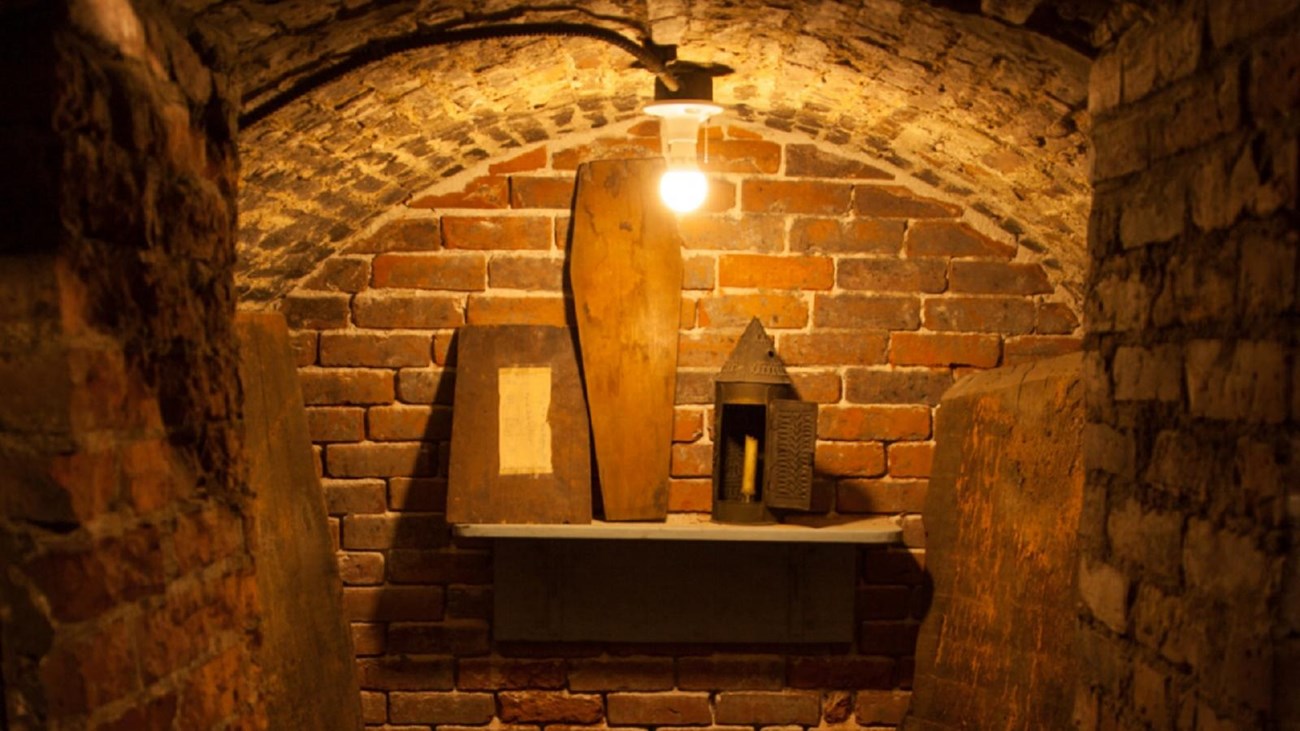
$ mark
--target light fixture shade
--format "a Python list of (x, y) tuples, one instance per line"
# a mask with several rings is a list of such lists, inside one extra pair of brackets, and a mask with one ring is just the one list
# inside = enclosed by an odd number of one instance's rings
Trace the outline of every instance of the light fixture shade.
[(662, 119), (660, 132), (663, 152), (668, 168), (660, 180), (660, 195), (665, 204), (674, 212), (685, 213), (696, 210), (708, 196), (708, 182), (697, 163), (697, 142), (700, 125), (724, 109), (712, 102), (712, 77), (696, 70), (677, 73), (680, 84), (677, 91), (670, 91), (660, 80), (656, 80), (655, 102), (644, 107), (645, 113)]

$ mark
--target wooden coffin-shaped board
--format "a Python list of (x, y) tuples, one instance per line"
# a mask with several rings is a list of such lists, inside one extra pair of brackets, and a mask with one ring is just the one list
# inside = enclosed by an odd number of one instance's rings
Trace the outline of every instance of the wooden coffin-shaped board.
[(662, 159), (593, 161), (579, 168), (572, 224), (571, 276), (604, 517), (609, 521), (662, 520), (666, 517), (682, 279), (681, 241), (673, 214), (661, 203), (657, 191)]
[(592, 516), (590, 433), (578, 366), (573, 329), (548, 326), (504, 325), (463, 327), (458, 334), (458, 362), (455, 389), (448, 490), (447, 520), (451, 523), (589, 523)]

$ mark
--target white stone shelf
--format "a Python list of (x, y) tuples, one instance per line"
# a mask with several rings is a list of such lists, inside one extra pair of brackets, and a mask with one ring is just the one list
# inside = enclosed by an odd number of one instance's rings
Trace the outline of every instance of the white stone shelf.
[(470, 538), (517, 539), (565, 539), (763, 542), (776, 543), (888, 544), (901, 543), (902, 530), (898, 519), (893, 517), (846, 518), (842, 517), (800, 518), (788, 523), (757, 525), (714, 524), (706, 516), (684, 515), (670, 515), (667, 522), (617, 522), (594, 521), (589, 524), (457, 524), (452, 527), (455, 535)]

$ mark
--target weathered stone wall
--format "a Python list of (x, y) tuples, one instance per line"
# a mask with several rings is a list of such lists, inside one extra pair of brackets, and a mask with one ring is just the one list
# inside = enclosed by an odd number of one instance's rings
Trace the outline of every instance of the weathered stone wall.
[(240, 477), (237, 373), (232, 342), (235, 172), (234, 113), (223, 78), (215, 74), (152, 2), (8, 3), (1, 15), (4, 88), (16, 91), (0, 111), (5, 127), (6, 169), (6, 218), (18, 217), (0, 238), (0, 377), (7, 392), (0, 411), (0, 639), (6, 721), (10, 729), (260, 727), (257, 668), (253, 660), (257, 601)]
[(457, 328), (465, 324), (571, 324), (571, 294), (565, 273), (568, 220), (577, 165), (584, 159), (659, 154), (658, 124), (645, 120), (492, 158), (382, 214), (374, 230), (356, 237), (278, 304), (296, 331), (305, 401), (338, 539), (346, 607), (351, 615), (369, 724), (506, 723), (657, 725), (669, 717), (689, 724), (898, 723), (906, 701), (919, 616), (924, 611), (922, 506), (931, 462), (933, 409), (944, 390), (965, 373), (1076, 349), (1078, 321), (1039, 265), (982, 217), (878, 160), (843, 156), (802, 136), (727, 122), (711, 128), (707, 148), (712, 193), (703, 211), (680, 219), (685, 256), (670, 511), (709, 511), (713, 378), (751, 317), (762, 319), (804, 398), (821, 403), (816, 465), (821, 506), (842, 513), (906, 513), (907, 549), (863, 554), (855, 647), (508, 646), (491, 641), (492, 573), (488, 543), (452, 540), (444, 516)]
[(1096, 148), (1086, 349), (1088, 475), (1081, 532), (1082, 662), (1084, 677), (1076, 711), (1082, 728), (1296, 728), (1300, 667), (1296, 561), (1284, 561), (1296, 534), (1287, 525), (1289, 500), (1293, 522), (1300, 476), (1300, 329), (1297, 325), (1297, 113), (1300, 90), (1300, 7), (1289, 1), (1252, 3), (1207, 0), (1166, 4), (1099, 58), (1093, 70), (1090, 97)]

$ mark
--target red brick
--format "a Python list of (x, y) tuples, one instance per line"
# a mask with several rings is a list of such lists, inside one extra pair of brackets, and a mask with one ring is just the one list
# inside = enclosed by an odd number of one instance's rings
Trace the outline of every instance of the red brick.
[(354, 293), (363, 290), (369, 281), (370, 265), (368, 259), (349, 257), (331, 257), (320, 264), (317, 270), (301, 284), (303, 290)]
[(327, 442), (337, 442), (360, 441), (364, 435), (364, 409), (356, 408), (334, 407), (330, 408), (306, 408), (308, 432), (311, 440), (316, 443)]
[(664, 693), (611, 693), (608, 697), (609, 724), (659, 726), (706, 725), (713, 721), (708, 693), (668, 692)]
[(338, 566), (340, 578), (343, 584), (351, 586), (382, 584), (384, 580), (385, 562), (383, 554), (375, 552), (356, 553), (352, 552), (343, 552), (338, 555)]
[(814, 467), (818, 474), (830, 477), (845, 476), (856, 476), (869, 477), (883, 475), (885, 471), (885, 453), (882, 445), (874, 442), (823, 442), (816, 445)]
[(790, 376), (794, 387), (800, 399), (821, 404), (832, 404), (840, 401), (842, 391), (840, 374), (833, 371), (791, 371)]
[(920, 512), (923, 508), (928, 481), (922, 480), (863, 479), (841, 480), (838, 486), (836, 507), (839, 512), (852, 513), (883, 513)]
[(701, 169), (712, 172), (773, 174), (779, 171), (781, 160), (781, 146), (777, 143), (760, 140), (741, 140), (711, 139), (698, 147), (702, 159)]
[(309, 366), (316, 363), (319, 337), (318, 333), (310, 331), (295, 331), (290, 333), (290, 344), (295, 356), (295, 365), (299, 367)]
[(369, 444), (338, 444), (326, 446), (325, 461), (327, 473), (330, 477), (373, 477), (410, 476), (431, 473), (437, 463), (436, 453), (431, 445), (417, 442), (405, 443)]
[(863, 580), (868, 584), (916, 584), (922, 581), (925, 576), (925, 551), (886, 549), (865, 551), (861, 563)]
[(786, 149), (786, 175), (798, 177), (816, 177), (840, 179), (869, 179), (892, 180), (894, 175), (868, 164), (823, 151), (810, 144), (787, 144)]
[(804, 327), (808, 320), (808, 307), (804, 299), (798, 294), (749, 294), (745, 295), (725, 295), (701, 299), (699, 317), (701, 326), (721, 328), (743, 328), (756, 316), (767, 329), (796, 329)]
[(888, 449), (888, 467), (890, 476), (897, 478), (930, 478), (934, 446), (932, 442), (920, 442), (918, 443), (903, 443), (891, 444)]
[(439, 368), (427, 368), (425, 369), (403, 369), (399, 371), (397, 379), (397, 396), (400, 401), (415, 404), (436, 404), (449, 405), (453, 402), (455, 371)]
[(374, 258), (371, 285), (378, 288), (392, 288), (463, 291), (480, 291), (486, 288), (486, 257), (480, 253), (439, 253), (396, 253), (380, 254)]
[(485, 724), (495, 716), (495, 700), (491, 693), (431, 692), (394, 692), (389, 694), (390, 712), (391, 721), (398, 723), (459, 724)]
[(712, 479), (699, 478), (701, 479), (671, 479), (669, 484), (668, 503), (668, 511), (673, 512), (709, 512), (712, 508)]
[(720, 723), (779, 725), (795, 724), (808, 726), (817, 725), (821, 717), (820, 693), (807, 691), (758, 692), (738, 691), (725, 691), (718, 694), (716, 702), (716, 720)]
[(387, 637), (388, 651), (394, 654), (476, 656), (487, 654), (490, 643), (488, 624), (481, 620), (449, 620), (432, 622), (394, 622), (390, 624)]
[(704, 201), (693, 214), (726, 213), (736, 208), (737, 186), (733, 183), (728, 181), (709, 178), (707, 195)]
[(914, 655), (919, 626), (915, 621), (906, 620), (900, 621), (871, 620), (862, 622), (859, 637), (859, 650), (865, 654), (880, 655)]
[(536, 170), (545, 167), (548, 158), (546, 146), (543, 145), (504, 161), (490, 164), (488, 170), (490, 174), (495, 175)]
[(919, 297), (897, 296), (855, 295), (816, 295), (813, 310), (814, 325), (819, 328), (845, 328), (903, 330), (916, 329), (920, 323), (920, 301)]
[(442, 478), (416, 478), (394, 477), (389, 480), (389, 492), (388, 499), (390, 509), (396, 511), (408, 511), (441, 512), (445, 510), (447, 489), (446, 480)]
[(403, 514), (356, 514), (345, 516), (342, 522), (343, 547), (352, 550), (387, 550), (397, 548), (440, 548), (449, 544), (451, 536), (449, 527), (441, 515), (407, 513)]
[(843, 655), (824, 657), (791, 657), (789, 663), (790, 685), (794, 688), (843, 688), (856, 689), (893, 687), (894, 661), (888, 658)]
[(510, 177), (510, 204), (512, 208), (520, 209), (533, 208), (548, 208), (569, 209), (572, 203), (575, 183), (572, 176), (558, 177), (516, 176)]
[(367, 419), (369, 438), (376, 441), (402, 441), (406, 440), (433, 441), (449, 439), (451, 431), (451, 409), (446, 407), (395, 405), (391, 406), (372, 407), (368, 412)]
[(697, 477), (712, 476), (713, 444), (695, 444), (673, 444), (671, 448), (671, 468), (670, 472), (673, 477)]
[(458, 663), (458, 688), (475, 690), (558, 689), (564, 686), (566, 678), (563, 660), (525, 660), (493, 658), (460, 659)]
[(692, 290), (709, 290), (714, 288), (716, 279), (715, 271), (717, 266), (715, 257), (706, 255), (684, 256), (683, 289)]
[(560, 258), (517, 255), (501, 255), (493, 257), (488, 273), (488, 280), (493, 288), (560, 291), (563, 287), (564, 260)]
[(453, 662), (451, 658), (412, 658), (397, 656), (360, 659), (357, 664), (360, 685), (363, 689), (392, 691), (397, 690), (447, 690), (453, 687)]
[(512, 723), (563, 723), (592, 724), (600, 721), (604, 714), (600, 695), (587, 694), (573, 695), (566, 692), (540, 691), (504, 691), (498, 694), (501, 720)]
[(392, 371), (386, 370), (338, 369), (300, 369), (298, 373), (304, 400), (307, 405), (330, 404), (356, 404), (360, 405), (391, 402), (394, 396)]
[(944, 392), (952, 385), (953, 377), (948, 369), (927, 369), (917, 368), (881, 370), (862, 368), (849, 368), (845, 374), (845, 388), (847, 400), (853, 403), (868, 404), (918, 404), (937, 405)]
[(331, 515), (362, 514), (382, 513), (386, 511), (386, 485), (382, 479), (355, 479), (351, 480), (323, 479), (321, 483), (327, 513)]
[(678, 659), (678, 687), (684, 690), (776, 690), (785, 687), (785, 663), (779, 656), (767, 655), (738, 655), (724, 654), (699, 657), (682, 657)]
[(1015, 256), (1016, 247), (990, 238), (961, 223), (936, 221), (928, 222), (915, 222), (908, 229), (906, 240), (906, 250), (909, 257), (993, 258), (1010, 259)]
[(1018, 294), (1025, 295), (1050, 293), (1053, 289), (1041, 265), (998, 262), (964, 261), (953, 261), (950, 266), (949, 282), (950, 290), (956, 293), (991, 294)]
[(869, 290), (881, 292), (910, 292), (941, 293), (947, 288), (947, 271), (944, 262), (937, 260), (908, 260), (874, 257), (870, 258), (844, 258), (839, 261), (837, 278), (839, 287), (846, 289)]
[(822, 365), (875, 365), (884, 363), (888, 336), (885, 332), (855, 330), (851, 331), (822, 331), (811, 333), (780, 333), (777, 337), (777, 351), (785, 364), (792, 367)]
[(361, 691), (361, 702), (362, 722), (370, 724), (384, 723), (388, 721), (388, 697), (385, 693), (373, 691)]
[(901, 725), (909, 709), (912, 697), (910, 692), (897, 690), (861, 690), (856, 694), (854, 711), (856, 722), (861, 725), (879, 725), (896, 726)]
[[(133, 531), (122, 537), (101, 539), (88, 550), (48, 553), (32, 561), (26, 571), (48, 599), (51, 613), (59, 620), (78, 621), (96, 617), (119, 602), (128, 601), (164, 592), (166, 580), (162, 554), (158, 549), (159, 537), (156, 527), (149, 526)], [(204, 557), (211, 556), (212, 552), (205, 552)]]
[(353, 317), (358, 326), (370, 328), (440, 328), (457, 327), (465, 323), (463, 298), (415, 290), (370, 290), (357, 295), (353, 303)]
[(536, 216), (464, 217), (445, 216), (442, 220), (442, 233), (444, 245), (448, 248), (482, 250), (547, 250), (552, 248), (552, 230), (554, 225), (550, 218)]
[(360, 657), (378, 655), (383, 654), (385, 647), (386, 624), (378, 623), (351, 623), (350, 626), (355, 654)]
[(568, 311), (571, 301), (559, 296), (519, 296), (471, 295), (468, 304), (468, 323), (475, 325), (514, 324), (547, 325), (564, 326), (570, 321)]
[(343, 612), (350, 621), (438, 620), (443, 614), (443, 589), (439, 587), (409, 587), (383, 586), (379, 587), (344, 587), (343, 592)]
[(1015, 297), (945, 297), (941, 298), (928, 298), (923, 305), (923, 322), (926, 329), (943, 331), (950, 330), (973, 332), (987, 332), (1011, 335), (1027, 333), (1033, 331), (1035, 319), (1035, 308), (1033, 303), (1027, 299)]
[(343, 328), (347, 326), (349, 322), (351, 295), (344, 293), (340, 294), (307, 292), (295, 292), (285, 297), (280, 304), (280, 310), (290, 328), (297, 329), (313, 329), (317, 330)]
[[(205, 567), (245, 549), (242, 518), (225, 508), (214, 507), (178, 515), (172, 536), (176, 564), (182, 574)], [(139, 550), (142, 541), (150, 558), (145, 560), (127, 555), (118, 559), (128, 577), (136, 575), (150, 565), (159, 543), (151, 528), (146, 532), (133, 532), (124, 537), (122, 545), (130, 553), (132, 549)], [(111, 555), (112, 551), (100, 549)]]
[(507, 177), (491, 175), (473, 179), (462, 190), (449, 193), (419, 196), (415, 198), (406, 205), (410, 208), (423, 208), (436, 209), (451, 208), (498, 209), (507, 207), (509, 195)]
[(678, 228), (685, 250), (737, 250), (755, 252), (779, 252), (784, 248), (785, 234), (784, 221), (778, 218), (754, 217), (736, 218), (702, 214), (681, 216), (678, 220)]
[(1079, 321), (1073, 310), (1067, 304), (1056, 302), (1041, 303), (1037, 308), (1034, 332), (1038, 334), (1057, 335), (1067, 335), (1072, 333), (1079, 327)]
[(904, 233), (904, 222), (854, 219), (848, 221), (824, 218), (796, 218), (790, 231), (790, 251), (795, 252), (842, 254), (898, 254), (901, 249)]
[(439, 220), (435, 218), (426, 218), (422, 217), (391, 221), (383, 225), (373, 234), (348, 247), (344, 253), (377, 253), (393, 251), (436, 251), (442, 248)]
[(426, 366), (431, 364), (432, 336), (424, 334), (355, 333), (321, 333), (320, 348), (320, 363), (325, 366), (352, 366), (375, 367)]
[(742, 211), (761, 213), (790, 213), (816, 215), (842, 215), (848, 211), (852, 189), (849, 185), (831, 182), (748, 179), (742, 182), (741, 195)]
[(925, 548), (925, 531), (923, 519), (920, 514), (909, 514), (902, 517), (900, 521), (903, 535), (903, 545), (912, 548)]
[(996, 367), (1000, 356), (1000, 338), (996, 335), (944, 333), (920, 333), (909, 332), (890, 334), (890, 362), (895, 365), (953, 366), (964, 365), (986, 368)]
[(661, 147), (658, 137), (649, 138), (603, 137), (586, 144), (555, 152), (550, 160), (552, 168), (558, 170), (575, 170), (581, 162), (605, 159), (638, 159), (648, 157), (656, 157), (662, 154)]
[(667, 690), (674, 688), (674, 660), (667, 657), (616, 657), (612, 658), (574, 659), (568, 662), (569, 690), (574, 691), (644, 691)]
[(694, 299), (686, 298), (682, 298), (680, 307), (679, 318), (679, 328), (685, 330), (693, 329), (695, 326), (698, 304)]
[(492, 564), (490, 554), (467, 551), (394, 550), (389, 553), (389, 577), (391, 582), (399, 584), (411, 583), (422, 584), (490, 584), (492, 580)]
[(730, 354), (741, 334), (739, 330), (718, 332), (714, 331), (679, 334), (678, 363), (679, 367), (701, 367), (720, 368)]
[(830, 440), (902, 440), (929, 439), (931, 431), (931, 410), (924, 406), (874, 406), (861, 406), (820, 408), (818, 414), (818, 438)]
[(714, 378), (717, 371), (707, 370), (703, 371), (695, 370), (679, 370), (676, 379), (675, 399), (674, 403), (678, 405), (689, 405), (712, 404), (715, 398), (714, 387)]
[(676, 442), (694, 442), (703, 436), (704, 430), (704, 412), (697, 409), (679, 409), (674, 410), (672, 439)]
[(1012, 365), (1042, 358), (1050, 357), (1079, 351), (1082, 346), (1082, 339), (1077, 337), (1063, 336), (1023, 336), (1008, 338), (1005, 343), (1004, 365)]
[(956, 205), (918, 195), (901, 186), (879, 185), (855, 185), (853, 191), (853, 208), (857, 215), (869, 217), (888, 218), (950, 218), (961, 215), (961, 208)]
[(835, 273), (834, 261), (828, 257), (800, 256), (793, 257), (744, 254), (730, 254), (721, 256), (719, 264), (719, 284), (724, 287), (739, 287), (808, 290), (829, 290), (834, 283)]
[(454, 367), (456, 363), (456, 354), (455, 343), (457, 329), (435, 333), (433, 346), (434, 362), (440, 366)]

